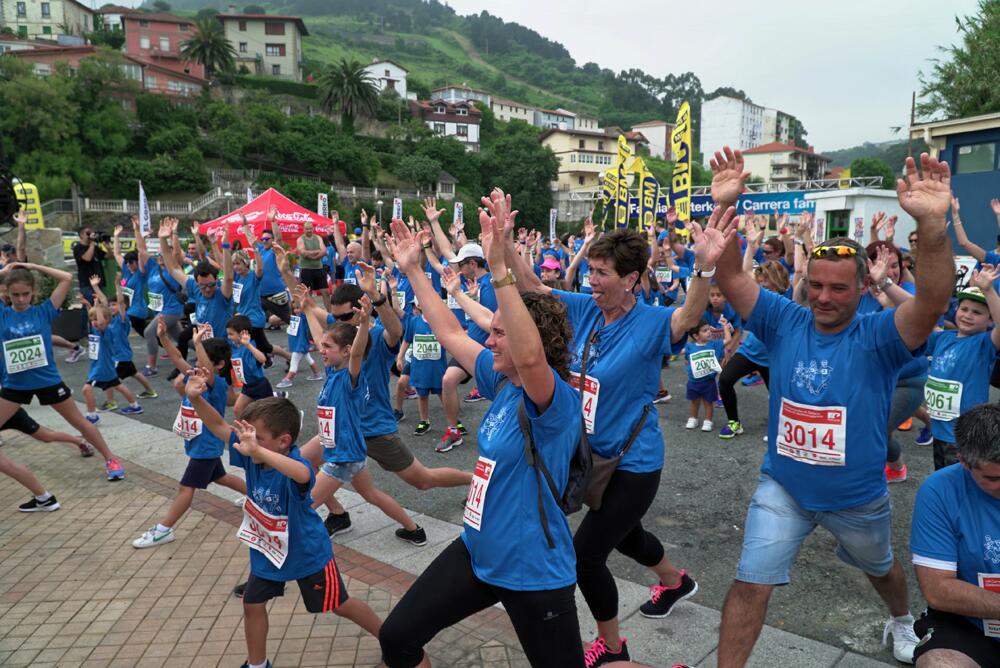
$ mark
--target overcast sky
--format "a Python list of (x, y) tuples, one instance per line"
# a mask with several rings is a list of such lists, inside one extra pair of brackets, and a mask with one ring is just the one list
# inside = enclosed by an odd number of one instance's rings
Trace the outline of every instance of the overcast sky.
[(615, 71), (637, 67), (656, 77), (693, 71), (707, 92), (724, 85), (744, 90), (754, 102), (798, 116), (808, 130), (808, 141), (822, 151), (893, 139), (890, 127), (908, 124), (912, 90), (918, 90), (918, 71), (929, 71), (928, 59), (937, 56), (937, 46), (959, 42), (953, 16), (975, 14), (978, 0), (843, 0), (827, 3), (797, 0), (666, 2), (662, 0), (633, 0), (621, 3), (581, 0), (571, 3), (533, 0), (447, 0), (459, 14), (477, 13), (484, 9), (501, 18), (523, 24), (564, 45), (580, 65), (590, 60)]

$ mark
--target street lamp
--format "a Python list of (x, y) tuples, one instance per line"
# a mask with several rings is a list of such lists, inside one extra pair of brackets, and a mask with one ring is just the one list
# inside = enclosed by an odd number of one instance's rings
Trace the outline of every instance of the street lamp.
[(234, 195), (231, 191), (226, 191), (222, 194), (226, 199), (226, 209), (225, 213), (228, 215), (231, 212), (232, 206), (231, 202)]
[(378, 223), (381, 227), (382, 223), (382, 211), (383, 201), (379, 199), (376, 203), (378, 216)]

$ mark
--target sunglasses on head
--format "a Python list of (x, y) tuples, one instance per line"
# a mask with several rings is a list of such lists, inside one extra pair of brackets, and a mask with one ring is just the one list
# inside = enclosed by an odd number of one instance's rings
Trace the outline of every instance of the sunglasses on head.
[(264, 242), (268, 242), (272, 241), (272, 237), (261, 237), (261, 241)]
[(338, 314), (331, 314), (335, 319), (342, 322), (346, 322), (352, 320), (355, 315), (353, 311), (348, 313)]
[(839, 256), (844, 257), (857, 255), (857, 249), (851, 246), (843, 245), (833, 245), (829, 246), (821, 245), (813, 249), (812, 253), (812, 257), (817, 258)]

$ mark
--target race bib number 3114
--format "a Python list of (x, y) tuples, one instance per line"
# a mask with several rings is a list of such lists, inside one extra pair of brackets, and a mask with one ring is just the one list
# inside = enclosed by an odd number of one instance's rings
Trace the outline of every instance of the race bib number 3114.
[(846, 406), (811, 406), (797, 403), (783, 398), (780, 412), (776, 445), (778, 454), (810, 465), (839, 466), (846, 466)]

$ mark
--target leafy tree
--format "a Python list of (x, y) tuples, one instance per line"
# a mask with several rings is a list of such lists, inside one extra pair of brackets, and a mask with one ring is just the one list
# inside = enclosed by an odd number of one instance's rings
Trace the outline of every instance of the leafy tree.
[(148, 139), (146, 143), (147, 149), (150, 153), (159, 154), (177, 152), (189, 146), (194, 144), (194, 133), (191, 128), (179, 125), (164, 127), (155, 131)]
[(125, 44), (125, 35), (121, 30), (117, 31), (102, 29), (86, 34), (86, 38), (93, 44), (99, 46), (106, 46), (114, 50), (119, 50)]
[(880, 159), (876, 158), (858, 158), (853, 160), (850, 166), (851, 177), (860, 177), (883, 176), (881, 188), (886, 189), (894, 189), (896, 184), (896, 173), (887, 163)]
[(236, 50), (226, 36), (222, 24), (213, 17), (206, 17), (197, 20), (190, 38), (181, 42), (181, 55), (187, 60), (201, 64), (206, 68), (206, 75), (210, 76), (216, 72), (225, 72), (232, 71), (235, 66)]
[(512, 196), (515, 208), (521, 212), (520, 219), (528, 226), (541, 228), (547, 224), (549, 210), (552, 204), (551, 182), (557, 178), (560, 161), (550, 149), (539, 144), (536, 133), (521, 127), (524, 123), (509, 123), (500, 137), (482, 153), (482, 183), (486, 188), (499, 187)]
[(163, 0), (154, 0), (152, 3), (152, 7), (155, 11), (160, 12), (169, 12), (173, 9), (170, 3)]
[(354, 135), (354, 119), (360, 116), (374, 116), (378, 107), (378, 91), (373, 78), (359, 61), (344, 59), (329, 66), (319, 77), (319, 90), (321, 106), (330, 113), (340, 112), (342, 126), (348, 133)]
[(962, 39), (962, 44), (940, 48), (946, 56), (943, 60), (934, 60), (930, 73), (920, 73), (922, 102), (917, 105), (917, 113), (924, 117), (942, 117), (949, 118), (964, 117), (996, 112), (1000, 109), (1000, 87), (997, 83), (996, 73), (1000, 70), (1000, 0), (979, 0), (979, 14), (962, 18), (956, 16), (956, 23)]
[(266, 14), (266, 9), (259, 5), (248, 5), (243, 8), (243, 14)]
[(436, 183), (441, 170), (441, 163), (431, 158), (417, 154), (403, 156), (396, 161), (394, 167), (394, 172), (399, 178), (412, 183), (419, 187), (424, 187), (430, 184)]

